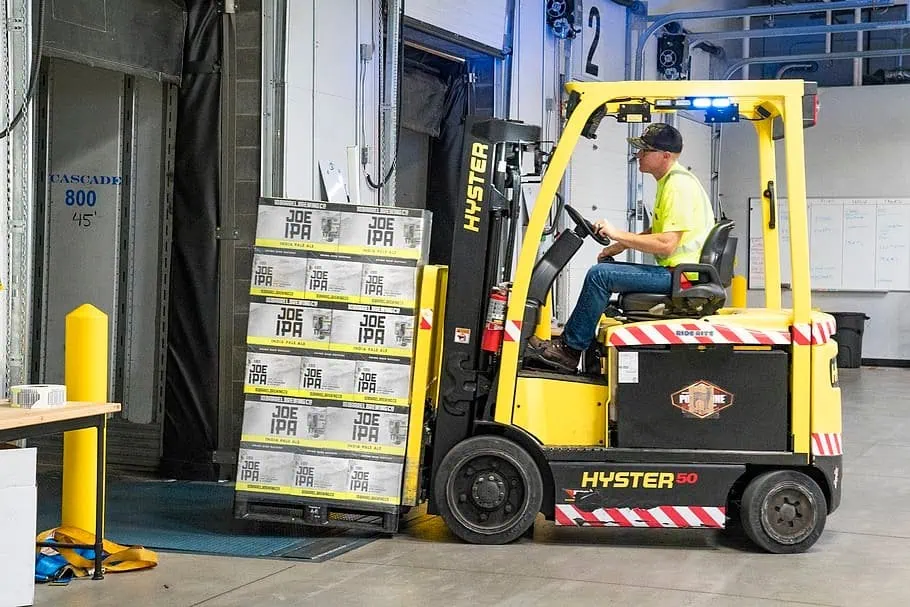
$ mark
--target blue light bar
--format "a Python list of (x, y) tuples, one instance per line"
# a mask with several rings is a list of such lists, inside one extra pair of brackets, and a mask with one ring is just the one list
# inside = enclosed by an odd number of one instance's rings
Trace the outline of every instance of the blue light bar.
[(712, 106), (716, 108), (725, 108), (730, 106), (731, 102), (730, 98), (714, 98), (711, 103)]
[(693, 98), (693, 107), (698, 109), (702, 109), (710, 107), (712, 102), (711, 98)]

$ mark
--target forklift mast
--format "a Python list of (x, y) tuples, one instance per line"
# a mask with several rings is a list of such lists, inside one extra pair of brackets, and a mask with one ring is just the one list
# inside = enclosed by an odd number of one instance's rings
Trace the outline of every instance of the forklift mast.
[(445, 312), (443, 340), (444, 346), (439, 381), (439, 395), (430, 458), (433, 476), (443, 456), (454, 446), (471, 435), (478, 406), (486, 401), (494, 381), (492, 360), (479, 348), (490, 294), (494, 286), (510, 279), (512, 259), (520, 221), (521, 199), (521, 162), (523, 152), (540, 141), (540, 127), (519, 122), (496, 119), (479, 119), (467, 116), (461, 174), (464, 196), (462, 212), (456, 215), (451, 258), (448, 273), (448, 304)]

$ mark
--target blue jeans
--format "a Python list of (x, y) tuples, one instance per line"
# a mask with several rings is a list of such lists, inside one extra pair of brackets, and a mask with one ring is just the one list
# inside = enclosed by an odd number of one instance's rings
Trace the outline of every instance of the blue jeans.
[(634, 292), (671, 294), (671, 272), (662, 266), (615, 262), (594, 264), (588, 271), (575, 308), (563, 330), (563, 340), (570, 347), (577, 350), (586, 350), (594, 337), (598, 321), (608, 304), (612, 293), (623, 293)]

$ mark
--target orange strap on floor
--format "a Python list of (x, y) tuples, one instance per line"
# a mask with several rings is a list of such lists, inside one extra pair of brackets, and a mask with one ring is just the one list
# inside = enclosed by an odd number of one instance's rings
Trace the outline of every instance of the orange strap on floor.
[[(121, 572), (154, 567), (158, 564), (158, 558), (156, 553), (141, 546), (125, 546), (106, 540), (102, 540), (102, 548), (104, 556), (102, 563), (104, 572)], [(93, 546), (95, 542), (95, 535), (80, 528), (69, 526), (62, 526), (42, 532), (38, 535), (36, 541), (41, 542), (51, 541), (60, 543), (83, 544)], [(87, 575), (94, 566), (94, 560), (86, 558), (72, 548), (60, 548), (49, 546), (58, 552), (73, 566), (79, 569), (82, 575)], [(38, 546), (39, 551), (43, 548)]]

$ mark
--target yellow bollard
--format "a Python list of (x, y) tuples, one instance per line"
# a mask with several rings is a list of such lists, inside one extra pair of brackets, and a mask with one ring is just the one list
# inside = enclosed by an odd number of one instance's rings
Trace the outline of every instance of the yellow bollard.
[[(68, 401), (107, 403), (108, 377), (108, 316), (90, 304), (85, 304), (65, 316), (65, 381)], [(97, 454), (96, 428), (88, 428), (64, 433), (63, 463), (62, 525), (73, 526), (94, 533), (96, 528)]]
[(747, 289), (747, 279), (743, 276), (737, 275), (733, 277), (731, 284), (731, 307), (736, 308), (743, 308), (747, 307), (747, 301), (746, 297)]

